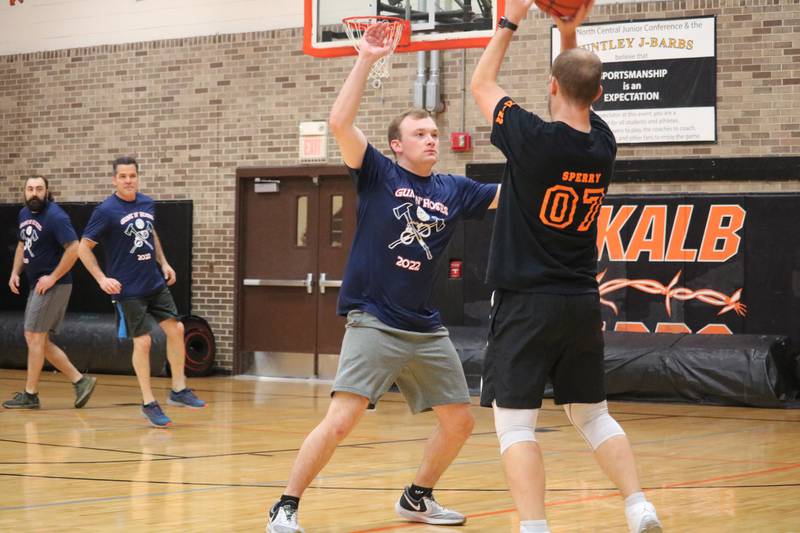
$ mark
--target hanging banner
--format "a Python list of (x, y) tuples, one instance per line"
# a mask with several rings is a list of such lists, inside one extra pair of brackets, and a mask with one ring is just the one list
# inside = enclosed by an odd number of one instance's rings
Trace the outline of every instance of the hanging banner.
[(800, 205), (800, 194), (756, 194), (735, 196), (689, 195), (608, 196), (598, 218), (599, 285), (606, 331), (719, 334), (753, 333), (786, 335), (800, 343), (800, 232), (794, 230)]
[[(583, 25), (577, 29), (578, 46), (596, 53), (603, 62), (603, 93), (593, 106), (595, 110), (610, 126), (619, 144), (658, 143), (713, 142), (716, 138), (716, 18), (710, 17), (653, 20), (619, 23)], [(560, 52), (560, 33), (554, 26), (551, 30), (551, 63)]]

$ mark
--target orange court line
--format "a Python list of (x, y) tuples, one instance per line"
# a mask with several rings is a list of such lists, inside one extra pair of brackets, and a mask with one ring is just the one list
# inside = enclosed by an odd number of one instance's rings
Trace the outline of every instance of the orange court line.
[[(800, 468), (800, 463), (796, 463), (774, 468), (740, 473), (697, 480), (684, 481), (661, 485), (660, 488), (666, 488), (696, 485), (700, 485), (722, 480), (726, 480), (750, 477)], [(590, 496), (568, 500), (558, 500), (546, 503), (545, 507), (550, 507), (606, 499), (619, 496), (619, 492), (616, 491), (608, 494)], [(371, 533), (396, 529), (402, 529), (428, 525), (420, 523), (403, 523), (393, 525), (361, 530), (352, 531), (348, 533)], [(509, 513), (517, 511), (513, 508), (466, 515), (468, 519), (472, 519)], [(578, 491), (583, 489), (574, 489)]]

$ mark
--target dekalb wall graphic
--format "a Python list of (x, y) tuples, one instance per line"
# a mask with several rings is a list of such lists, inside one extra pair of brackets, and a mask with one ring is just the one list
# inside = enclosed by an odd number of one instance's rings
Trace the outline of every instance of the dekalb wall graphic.
[[(701, 17), (602, 24), (586, 24), (577, 29), (578, 46), (596, 53), (603, 62), (603, 94), (593, 106), (615, 133), (618, 143), (708, 142), (716, 140), (716, 17)], [(560, 35), (554, 26), (551, 32), (552, 61), (560, 51)]]
[(598, 218), (599, 283), (606, 330), (619, 331), (731, 334), (742, 333), (788, 335), (800, 343), (800, 232), (796, 228), (800, 206), (800, 195), (793, 194), (726, 196), (698, 195), (608, 196)]

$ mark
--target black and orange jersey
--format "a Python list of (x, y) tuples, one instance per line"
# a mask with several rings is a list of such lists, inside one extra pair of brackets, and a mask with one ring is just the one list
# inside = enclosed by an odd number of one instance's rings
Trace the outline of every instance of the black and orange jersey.
[(508, 97), (504, 97), (495, 108), (491, 142), (503, 152), (507, 159), (491, 243), (486, 281), (491, 287), (518, 291), (573, 294), (597, 291), (597, 250), (596, 246), (597, 218), (612, 175), (616, 151), (616, 141), (608, 125), (594, 112), (590, 113), (591, 131), (587, 133), (576, 130), (562, 122), (549, 122), (523, 109)]

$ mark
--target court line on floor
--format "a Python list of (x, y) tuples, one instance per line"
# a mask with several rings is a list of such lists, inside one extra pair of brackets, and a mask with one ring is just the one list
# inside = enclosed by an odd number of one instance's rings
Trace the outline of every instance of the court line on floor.
[(134, 451), (82, 446), (46, 443), (22, 441), (9, 439), (4, 439), (0, 438), (0, 442), (5, 442), (17, 444), (32, 445), (48, 447), (68, 448), (95, 451), (122, 453), (141, 455), (149, 455), (172, 459), (183, 459), (189, 457), (183, 456), (179, 456), (172, 454), (164, 454)]
[[(295, 394), (275, 392), (251, 391), (240, 391), (193, 388), (198, 392), (206, 392), (220, 394), (246, 395), (253, 396), (272, 396), (311, 399), (325, 399), (330, 397), (328, 393), (319, 395), (309, 394)], [(765, 421), (793, 423), (800, 423), (800, 417), (796, 420), (750, 417), (711, 415), (677, 414), (663, 414), (662, 417), (669, 418), (712, 419), (739, 421)], [(680, 403), (648, 402), (634, 402), (642, 406), (686, 406), (699, 405), (692, 403)], [(102, 387), (113, 387), (133, 389), (139, 390), (138, 384), (105, 383), (101, 382)], [(653, 413), (630, 412), (616, 409), (612, 409), (614, 415), (648, 416)], [(746, 406), (702, 405), (702, 407), (709, 407), (739, 409), (759, 409)], [(62, 380), (45, 380), (39, 382), (66, 385), (72, 385)], [(556, 412), (562, 412), (561, 407), (542, 407), (541, 411)], [(381, 402), (397, 404), (406, 403), (402, 400), (396, 400), (389, 398), (383, 398)], [(154, 386), (153, 390), (170, 391), (170, 386)], [(0, 381), (20, 381), (21, 378), (0, 377)], [(633, 402), (612, 399), (608, 401), (616, 404)], [(217, 379), (224, 380), (233, 378), (225, 377), (218, 378), (194, 378), (198, 379)], [(480, 407), (476, 400), (470, 404), (474, 407)], [(299, 382), (298, 385), (319, 385)], [(135, 376), (126, 376), (132, 378)]]
[[(184, 487), (199, 487), (182, 491), (154, 493), (73, 500), (27, 505), (20, 505), (0, 507), (0, 511), (26, 510), (65, 505), (77, 505), (87, 503), (96, 503), (154, 496), (166, 496), (190, 492), (245, 488), (254, 489), (273, 489), (286, 487), (285, 482), (274, 483), (212, 483), (185, 481), (165, 481), (97, 478), (64, 476), (53, 476), (29, 474), (0, 473), (0, 476), (67, 481), (91, 481), (95, 482), (156, 485), (174, 485)], [(747, 477), (770, 472), (764, 471), (748, 472), (706, 479), (674, 483), (667, 485), (644, 487), (645, 491), (668, 490), (727, 489), (797, 488), (800, 483), (786, 483), (739, 485), (704, 485), (715, 480)], [(548, 488), (547, 492), (557, 493), (568, 492), (607, 492), (610, 493), (547, 503), (548, 507), (608, 498), (619, 496), (617, 487), (574, 487)], [(307, 490), (365, 492), (395, 492), (401, 490), (397, 487), (344, 487), (338, 486), (316, 487), (312, 485)], [(494, 493), (507, 492), (507, 488), (483, 488), (477, 489), (455, 488), (436, 488), (437, 492), (485, 493), (489, 492)], [(514, 509), (501, 509), (467, 516), (471, 519), (514, 512)], [(350, 533), (363, 533), (398, 528), (421, 526), (426, 524), (400, 524), (397, 525), (359, 531)], [(799, 468), (800, 464), (795, 464), (792, 468)], [(689, 484), (704, 486), (685, 486)]]
[[(714, 477), (696, 480), (682, 481), (644, 489), (651, 491), (670, 489), (703, 488), (712, 488), (707, 486), (697, 487), (692, 485), (703, 485), (716, 481), (738, 479), (779, 472), (800, 468), (800, 462), (786, 466)], [(613, 493), (609, 494), (589, 496), (575, 499), (556, 501), (546, 503), (545, 507), (551, 507), (607, 499), (620, 496), (619, 492), (615, 489)], [(427, 524), (413, 523), (405, 523), (366, 529), (350, 531), (349, 533), (373, 533), (398, 529), (404, 529), (414, 527), (424, 526)], [(511, 508), (467, 515), (467, 520), (472, 519), (514, 513), (517, 509)], [(727, 488), (738, 488), (735, 486)]]
[(179, 491), (117, 496), (101, 498), (91, 498), (76, 500), (67, 500), (56, 502), (51, 502), (38, 504), (0, 507), (0, 512), (6, 511), (39, 509), (43, 508), (73, 505), (84, 505), (89, 504), (128, 500), (145, 497), (164, 496), (169, 496), (189, 493), (214, 491), (223, 489), (220, 487), (201, 487), (199, 488), (191, 488)]
[[(48, 446), (84, 450), (113, 452), (155, 456), (155, 459), (126, 460), (108, 460), (49, 462), (0, 462), (0, 465), (26, 465), (45, 464), (49, 465), (68, 464), (112, 464), (128, 462), (140, 462), (144, 460), (155, 462), (172, 461), (176, 460), (213, 459), (243, 456), (271, 457), (277, 454), (298, 452), (300, 448), (290, 448), (263, 450), (187, 456), (151, 453), (58, 444), (38, 443), (5, 439), (0, 439), (0, 442), (9, 442), (22, 444)], [(429, 437), (425, 436), (405, 439), (377, 440), (345, 444), (341, 444), (336, 448), (361, 448), (384, 445), (400, 444), (427, 441)], [(731, 431), (707, 434), (684, 436), (671, 440), (684, 441), (718, 435), (730, 436)], [(548, 451), (548, 456), (564, 453), (591, 453), (586, 450), (563, 450), (557, 451)], [(569, 423), (542, 427), (540, 431), (571, 427)], [(476, 438), (495, 435), (494, 431), (472, 433), (471, 438)], [(663, 438), (655, 441), (641, 442), (634, 443), (636, 447), (649, 444), (665, 442)], [(630, 419), (626, 422), (644, 421), (658, 419), (662, 417), (649, 417), (640, 419)], [(742, 461), (717, 458), (717, 462), (734, 464)], [(747, 428), (739, 432), (747, 432), (758, 431), (758, 428)], [(666, 455), (661, 457), (667, 459), (680, 459), (680, 457)], [(649, 457), (659, 458), (656, 454), (648, 454)], [(763, 463), (784, 465), (788, 463)], [(701, 457), (697, 460), (706, 460)]]

